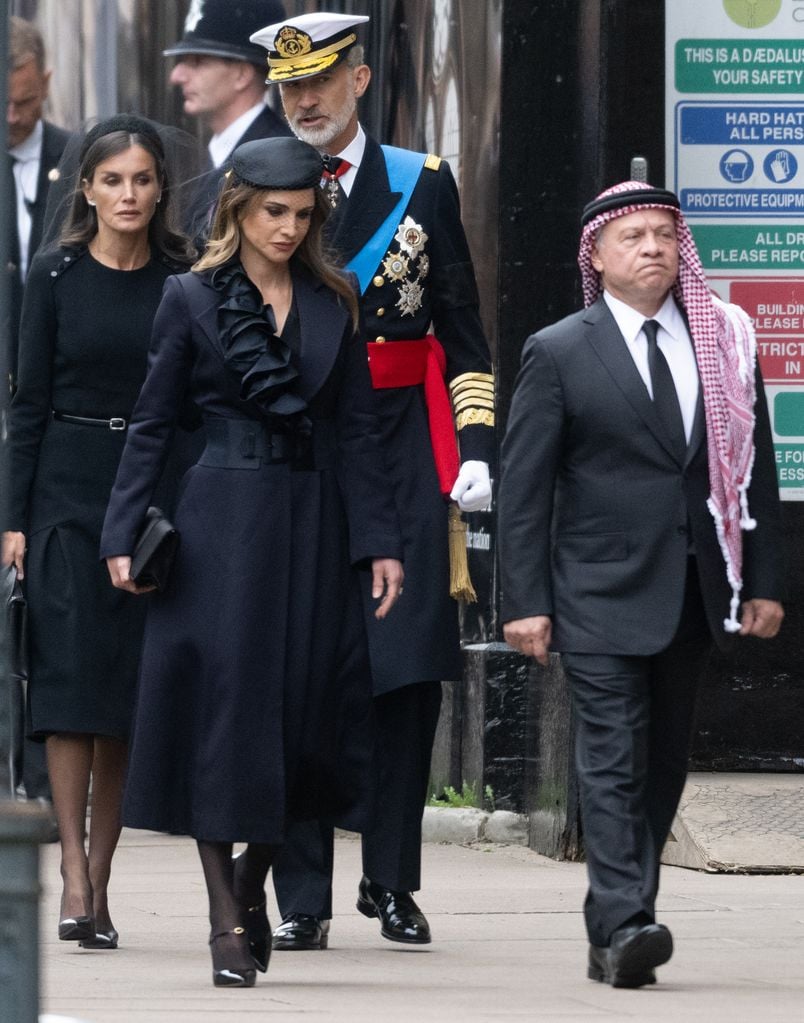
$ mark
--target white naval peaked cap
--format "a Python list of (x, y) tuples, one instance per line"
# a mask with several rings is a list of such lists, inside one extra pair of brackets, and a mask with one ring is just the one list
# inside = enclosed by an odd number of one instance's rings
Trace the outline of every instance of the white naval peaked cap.
[(314, 76), (334, 67), (345, 57), (349, 50), (357, 41), (356, 27), (370, 20), (369, 16), (320, 12), (305, 14), (270, 25), (252, 34), (249, 40), (268, 49), (268, 69), (267, 82), (285, 82)]

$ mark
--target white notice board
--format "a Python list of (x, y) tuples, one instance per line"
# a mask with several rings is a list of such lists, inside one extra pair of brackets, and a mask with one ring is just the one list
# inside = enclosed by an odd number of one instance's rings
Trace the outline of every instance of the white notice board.
[(780, 492), (784, 500), (804, 500), (804, 0), (668, 0), (666, 7), (666, 114), (667, 184), (679, 197), (713, 288), (725, 299), (739, 304), (753, 316), (772, 423)]

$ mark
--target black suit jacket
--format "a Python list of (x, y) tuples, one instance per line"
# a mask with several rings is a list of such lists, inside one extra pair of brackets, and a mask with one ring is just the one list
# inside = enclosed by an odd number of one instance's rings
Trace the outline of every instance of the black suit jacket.
[[(42, 239), (48, 193), (53, 179), (52, 175), (58, 164), (70, 136), (68, 132), (44, 120), (42, 147), (37, 185), (36, 200), (30, 205), (31, 223), (27, 265), (30, 266)], [(9, 365), (9, 372), (12, 384), (16, 379), (19, 328), (24, 286), (19, 267), (16, 263), (8, 266), (11, 280), (9, 336), (10, 340)], [(13, 250), (18, 251), (17, 224), (14, 220), (9, 227), (14, 237)]]
[[(207, 170), (196, 181), (191, 195), (181, 213), (182, 222), (186, 234), (202, 248), (207, 236), (213, 207), (216, 201), (225, 174), (231, 166), (231, 153), (220, 167)], [(241, 144), (259, 139), (278, 136), (287, 136), (291, 134), (289, 126), (266, 105), (263, 110), (255, 119), (233, 147), (232, 152)]]
[[(681, 611), (688, 553), (695, 550), (710, 631), (720, 647), (730, 645), (722, 622), (728, 615), (731, 592), (713, 521), (706, 504), (709, 493), (707, 446), (701, 407), (684, 463), (677, 461), (642, 380), (613, 317), (603, 299), (527, 339), (514, 394), (503, 451), (499, 535), (501, 554), (503, 622), (541, 614), (553, 616), (553, 648), (567, 652), (648, 655), (665, 648), (673, 637)], [(783, 579), (778, 493), (764, 389), (757, 373), (756, 457), (748, 505), (759, 526), (744, 535), (744, 598), (780, 599)]]

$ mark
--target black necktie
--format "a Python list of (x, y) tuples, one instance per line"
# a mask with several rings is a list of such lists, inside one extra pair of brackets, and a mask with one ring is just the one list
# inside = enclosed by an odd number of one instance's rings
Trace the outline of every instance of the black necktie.
[(674, 451), (680, 461), (684, 460), (687, 444), (682, 415), (675, 386), (670, 368), (657, 342), (658, 321), (646, 320), (642, 326), (648, 343), (648, 363), (651, 379), (654, 405), (672, 443)]

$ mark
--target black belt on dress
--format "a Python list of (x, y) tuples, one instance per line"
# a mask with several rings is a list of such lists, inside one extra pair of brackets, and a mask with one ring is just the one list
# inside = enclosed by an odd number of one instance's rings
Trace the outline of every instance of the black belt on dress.
[(202, 466), (221, 468), (259, 469), (263, 465), (290, 463), (294, 469), (320, 470), (334, 467), (336, 455), (336, 435), (332, 420), (320, 420), (313, 423), (310, 434), (273, 433), (267, 425), (254, 420), (207, 416), (203, 421), (207, 442), (198, 464)]
[(128, 424), (126, 419), (122, 417), (113, 417), (106, 419), (75, 415), (53, 410), (53, 418), (58, 421), (72, 424), (105, 428), (114, 431), (126, 431)]

